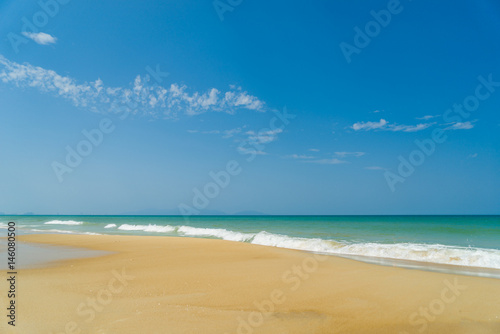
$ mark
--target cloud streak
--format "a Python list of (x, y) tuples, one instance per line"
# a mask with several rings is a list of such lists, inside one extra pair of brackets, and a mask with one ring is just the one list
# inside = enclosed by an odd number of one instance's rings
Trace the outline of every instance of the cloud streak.
[(354, 123), (351, 127), (353, 130), (358, 131), (362, 130), (366, 131), (370, 130), (379, 129), (386, 127), (387, 123), (387, 121), (383, 119), (382, 119), (378, 122), (360, 122)]
[(248, 136), (248, 142), (252, 143), (261, 144), (267, 144), (274, 141), (278, 139), (278, 134), (282, 133), (283, 131), (282, 129), (278, 128), (279, 129), (264, 131), (260, 131), (257, 133), (254, 131), (247, 131), (246, 133)]
[(207, 131), (191, 130), (187, 130), (187, 132), (192, 134), (196, 133), (205, 134), (218, 134), (222, 135), (222, 138), (226, 139), (231, 138), (236, 135), (242, 132), (242, 128), (244, 128), (247, 126), (242, 126), (244, 127), (233, 128), (235, 129), (223, 130), (211, 130)]
[(437, 124), (434, 122), (432, 123), (423, 123), (415, 125), (390, 125), (388, 129), (391, 131), (395, 131), (396, 132), (400, 131), (407, 132), (415, 132), (423, 130), (428, 128), (431, 126)]
[(427, 120), (435, 118), (441, 116), (439, 115), (426, 115), (426, 116), (415, 118), (418, 120)]
[(365, 167), (364, 169), (369, 170), (386, 170), (388, 169), (378, 166), (367, 166), (369, 167)]
[(457, 122), (446, 128), (444, 129), (447, 130), (466, 130), (474, 128), (474, 124), (473, 124), (469, 121), (465, 122)]
[(318, 164), (323, 164), (332, 165), (350, 163), (347, 161), (342, 160), (335, 158), (331, 159), (325, 159), (311, 160), (307, 160), (303, 162)]
[(381, 119), (377, 122), (358, 122), (353, 124), (350, 128), (356, 131), (362, 131), (379, 130), (383, 131), (404, 132), (415, 132), (424, 130), (436, 124), (435, 122), (429, 123), (422, 123), (415, 125), (407, 125), (389, 124), (385, 119)]
[(57, 42), (57, 38), (54, 37), (49, 34), (41, 32), (38, 33), (26, 32), (21, 33), (26, 37), (31, 39), (35, 42), (40, 45), (45, 45), (54, 44)]
[(193, 116), (208, 112), (221, 112), (233, 114), (238, 110), (246, 110), (262, 112), (266, 111), (265, 103), (238, 87), (234, 87), (224, 93), (213, 87), (205, 92), (190, 91), (187, 86), (174, 83), (167, 87), (151, 83), (150, 75), (142, 76), (138, 75), (128, 87), (106, 87), (101, 79), (90, 82), (78, 83), (75, 79), (60, 75), (54, 71), (31, 65), (13, 62), (0, 55), (0, 79), (3, 83), (22, 88), (33, 88), (45, 93), (49, 93), (68, 100), (77, 107), (86, 107), (95, 112), (105, 112), (118, 113), (124, 105), (133, 106), (134, 114), (139, 113), (160, 118), (177, 118), (179, 114)]
[(286, 158), (298, 159), (302, 160), (303, 159), (314, 159), (315, 157), (311, 155), (299, 154), (293, 154), (285, 157), (288, 157)]
[(366, 154), (364, 153), (366, 152), (335, 152), (335, 154), (341, 158), (343, 158), (349, 156), (360, 157)]

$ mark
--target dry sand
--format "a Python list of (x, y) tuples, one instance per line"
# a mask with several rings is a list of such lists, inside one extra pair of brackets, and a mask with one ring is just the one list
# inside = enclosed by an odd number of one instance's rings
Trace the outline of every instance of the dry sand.
[[(18, 275), (17, 319), (15, 328), (8, 326), (6, 316), (2, 315), (0, 333), (209, 333), (496, 333), (500, 333), (500, 279), (494, 279), (446, 274), (375, 265), (332, 256), (320, 256), (298, 251), (218, 240), (144, 236), (36, 235), (29, 235), (18, 238), (24, 241), (86, 248), (114, 252), (104, 256), (63, 261), (45, 268), (21, 270)], [(6, 304), (7, 281), (2, 279), (0, 290), (2, 310)]]

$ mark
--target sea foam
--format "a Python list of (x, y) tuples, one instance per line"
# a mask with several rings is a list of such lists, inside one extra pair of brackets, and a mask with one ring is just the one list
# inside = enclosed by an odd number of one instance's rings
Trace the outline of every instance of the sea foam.
[(80, 225), (84, 224), (84, 222), (69, 220), (65, 221), (57, 220), (53, 220), (46, 222), (43, 224), (50, 225)]
[[(316, 238), (294, 237), (282, 234), (278, 234), (261, 231), (256, 233), (231, 231), (223, 228), (209, 228), (188, 226), (154, 225), (142, 225), (122, 224), (117, 229), (125, 231), (140, 231), (192, 237), (216, 238), (225, 240), (243, 242), (261, 245), (300, 250), (335, 255), (360, 256), (426, 262), (430, 263), (489, 268), (500, 269), (500, 250), (492, 249), (451, 246), (436, 244), (398, 243), (390, 244), (367, 242), (349, 242)], [(105, 228), (117, 227), (115, 224), (107, 224)]]
[(175, 231), (175, 228), (171, 226), (167, 225), (166, 226), (156, 225), (148, 224), (150, 225), (137, 225), (123, 224), (117, 229), (121, 230), (132, 231), (157, 232), (162, 233)]
[(252, 233), (246, 233), (236, 232), (224, 229), (205, 228), (201, 228), (186, 226), (181, 226), (177, 228), (177, 232), (183, 235), (188, 236), (192, 236), (213, 237), (220, 238), (224, 240), (236, 241), (245, 242), (249, 241), (256, 235)]
[(37, 232), (41, 232), (45, 233), (50, 232), (50, 233), (67, 234), (74, 234), (93, 235), (100, 235), (102, 234), (91, 232), (81, 232), (64, 230), (52, 229), (45, 230), (35, 229), (31, 229), (28, 231)]
[[(327, 240), (316, 238), (303, 238), (271, 233), (264, 231), (256, 233), (249, 233), (237, 232), (224, 229), (202, 228), (187, 226), (172, 227), (168, 225), (168, 232), (176, 231), (181, 235), (186, 236), (219, 238), (225, 240), (244, 242), (261, 245), (315, 252), (336, 255), (352, 255), (417, 261), (433, 263), (490, 268), (500, 269), (500, 250), (477, 248), (470, 248), (432, 244), (398, 243), (393, 244), (371, 243), (350, 243), (332, 240)], [(137, 230), (142, 228), (135, 226)]]
[(337, 255), (352, 255), (417, 261), (433, 263), (457, 265), (500, 269), (500, 251), (494, 249), (468, 248), (435, 244), (430, 245), (426, 244), (402, 243), (391, 244), (371, 243), (346, 243), (330, 240), (298, 238), (264, 232), (260, 232), (253, 239), (251, 243), (263, 245), (295, 249)]

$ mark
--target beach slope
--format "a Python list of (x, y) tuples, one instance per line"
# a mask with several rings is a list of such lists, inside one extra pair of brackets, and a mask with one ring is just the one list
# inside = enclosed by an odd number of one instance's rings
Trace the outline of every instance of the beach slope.
[[(19, 270), (16, 327), (8, 326), (4, 315), (0, 327), (2, 333), (146, 333), (350, 333), (500, 333), (500, 280), (495, 279), (446, 274), (375, 265), (332, 256), (322, 256), (292, 250), (219, 240), (147, 236), (69, 235), (45, 235), (22, 235), (21, 241), (86, 248), (111, 252), (104, 256), (61, 261), (47, 267)], [(1, 279), (2, 305), (6, 305), (7, 281)]]

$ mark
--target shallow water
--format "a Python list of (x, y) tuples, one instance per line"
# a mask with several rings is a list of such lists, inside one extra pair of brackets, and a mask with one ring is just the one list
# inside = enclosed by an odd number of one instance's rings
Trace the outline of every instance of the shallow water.
[[(109, 254), (109, 252), (100, 251), (78, 248), (40, 244), (21, 242), (16, 242), (15, 271), (25, 269), (29, 269), (38, 268), (56, 265), (58, 261), (80, 258), (86, 258), (100, 256)], [(0, 270), (7, 270), (7, 243), (5, 239), (0, 239)]]

